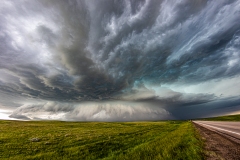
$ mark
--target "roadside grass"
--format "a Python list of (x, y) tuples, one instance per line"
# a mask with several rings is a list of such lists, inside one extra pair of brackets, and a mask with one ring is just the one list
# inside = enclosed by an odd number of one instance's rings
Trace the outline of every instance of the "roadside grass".
[(185, 121), (146, 122), (111, 122), (70, 122), (48, 121), (0, 121), (0, 159), (15, 159), (19, 160), (24, 159), (99, 159), (109, 160), (118, 159), (140, 160), (147, 159), (161, 159), (165, 160), (169, 159), (192, 159), (194, 160), (203, 159), (203, 146), (201, 141), (191, 122)]
[(240, 121), (240, 114), (236, 115), (231, 115), (227, 116), (215, 117), (200, 119), (202, 120), (215, 121)]

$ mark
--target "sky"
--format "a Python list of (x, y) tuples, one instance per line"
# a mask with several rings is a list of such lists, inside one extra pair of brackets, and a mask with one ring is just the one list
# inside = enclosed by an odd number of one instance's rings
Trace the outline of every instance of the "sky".
[(119, 0), (0, 0), (0, 119), (37, 120), (90, 121), (134, 121), (180, 119), (190, 119), (239, 113), (240, 107), (240, 0)]

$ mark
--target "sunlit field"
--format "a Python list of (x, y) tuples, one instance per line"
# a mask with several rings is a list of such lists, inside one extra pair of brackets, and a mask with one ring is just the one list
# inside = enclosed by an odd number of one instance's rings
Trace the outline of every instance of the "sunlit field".
[(167, 122), (135, 122), (115, 123), (93, 122), (70, 122), (48, 121), (0, 121), (0, 158), (3, 159), (81, 159), (128, 159), (132, 160), (141, 159), (195, 159), (202, 159), (202, 143), (199, 141), (198, 136), (190, 122), (179, 122), (175, 121)]

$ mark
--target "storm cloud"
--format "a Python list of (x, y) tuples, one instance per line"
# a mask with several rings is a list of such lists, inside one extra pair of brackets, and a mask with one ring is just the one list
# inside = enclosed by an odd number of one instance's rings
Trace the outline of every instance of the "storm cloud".
[(83, 0), (60, 1), (56, 0), (21, 0), (17, 1), (1, 0), (0, 6), (0, 107), (12, 109), (10, 117), (18, 119), (52, 119), (90, 121), (125, 121), (142, 120), (181, 119), (203, 117), (227, 114), (239, 111), (240, 77), (240, 0), (198, 0), (194, 1), (188, 0), (175, 1), (169, 0)]

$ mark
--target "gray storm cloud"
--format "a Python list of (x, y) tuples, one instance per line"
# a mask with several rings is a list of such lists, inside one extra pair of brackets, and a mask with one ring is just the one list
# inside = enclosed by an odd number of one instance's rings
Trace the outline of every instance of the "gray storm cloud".
[(113, 103), (88, 103), (82, 104), (50, 102), (45, 103), (33, 104), (26, 104), (16, 109), (10, 116), (12, 118), (16, 118), (28, 120), (31, 119), (37, 120), (46, 119), (56, 120), (75, 121), (126, 121), (149, 120), (158, 120), (159, 118), (164, 119), (169, 118), (168, 112), (162, 108), (150, 106), (146, 107), (145, 104), (123, 103), (117, 103), (119, 104)]
[[(111, 1), (101, 0), (73, 0), (69, 1), (47, 0), (16, 1), (2, 0), (0, 4), (0, 89), (0, 102), (2, 107), (16, 108), (10, 117), (22, 119), (56, 119), (90, 121), (94, 120), (111, 121), (146, 120), (190, 118), (208, 116), (237, 111), (239, 107), (228, 110), (229, 105), (239, 106), (240, 84), (240, 0), (198, 0), (194, 1), (188, 0), (177, 1), (171, 0), (125, 0), (115, 0)], [(223, 106), (215, 110), (220, 101)], [(54, 106), (53, 110), (49, 110), (49, 106)], [(34, 112), (39, 116), (34, 116)]]

